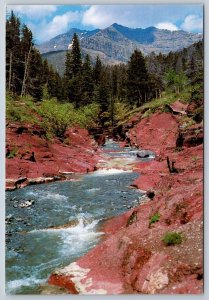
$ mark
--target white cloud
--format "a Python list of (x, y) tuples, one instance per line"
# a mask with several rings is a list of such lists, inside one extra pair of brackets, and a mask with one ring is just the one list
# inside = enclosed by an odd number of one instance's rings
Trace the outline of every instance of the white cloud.
[(179, 29), (178, 28), (175, 24), (168, 22), (164, 22), (162, 23), (158, 23), (155, 27), (159, 29), (166, 29), (171, 31), (175, 31)]
[[(112, 18), (111, 14), (106, 13), (104, 14), (103, 10), (101, 10), (99, 6), (94, 5), (92, 6), (84, 12), (83, 17), (82, 23), (85, 25), (91, 25), (95, 27), (102, 28), (103, 28), (111, 24), (111, 20)], [(107, 9), (108, 11), (108, 6)]]
[(13, 10), (17, 15), (21, 15), (32, 19), (34, 18), (36, 19), (40, 19), (53, 13), (57, 10), (57, 6), (55, 5), (8, 5), (7, 8), (8, 12), (9, 11)]
[(139, 8), (138, 8), (134, 5), (128, 6), (130, 5), (91, 5), (83, 14), (82, 23), (83, 25), (92, 26), (96, 28), (104, 28), (116, 22), (125, 26), (136, 27), (139, 23), (139, 19), (142, 13), (142, 9), (139, 13)]
[(203, 18), (198, 15), (188, 15), (185, 19), (181, 26), (182, 29), (188, 31), (195, 31), (202, 32), (203, 28)]
[(200, 5), (167, 5), (151, 5), (141, 4), (139, 5), (93, 5), (89, 6), (83, 14), (82, 24), (96, 28), (104, 28), (116, 22), (122, 25), (134, 28), (135, 27), (145, 28), (157, 24), (157, 26), (160, 26), (165, 29), (174, 30), (178, 30), (176, 23), (185, 23), (182, 25), (186, 30), (199, 27), (199, 31), (201, 26), (202, 6)]
[[(79, 21), (81, 17), (80, 13), (77, 11), (71, 11), (61, 15), (56, 15), (49, 23), (45, 20), (42, 21), (39, 25), (40, 26), (35, 26), (33, 29), (38, 40), (48, 40), (56, 36), (57, 35), (64, 33), (67, 31), (70, 24)], [(33, 24), (30, 24), (30, 28), (32, 26), (33, 28)]]

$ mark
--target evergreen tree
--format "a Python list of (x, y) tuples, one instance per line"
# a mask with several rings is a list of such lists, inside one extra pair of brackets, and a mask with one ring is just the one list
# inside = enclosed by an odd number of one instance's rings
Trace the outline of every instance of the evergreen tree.
[(47, 59), (43, 59), (43, 64), (42, 62), (43, 68), (42, 66), (43, 70), (42, 78), (43, 80), (43, 84), (47, 84), (49, 79), (49, 75), (50, 69)]
[(20, 71), (21, 66), (20, 41), (20, 20), (14, 14), (12, 10), (10, 18), (6, 21), (6, 85), (8, 90), (15, 93), (20, 91), (21, 76), (19, 71)]
[(112, 127), (114, 127), (114, 123), (115, 117), (114, 118), (115, 112), (115, 103), (118, 98), (118, 70), (117, 66), (114, 66), (111, 71), (110, 76), (111, 81), (110, 84), (111, 88), (110, 95), (110, 107), (109, 105), (110, 115), (111, 123)]
[(129, 63), (128, 61), (127, 80), (127, 90), (128, 102), (132, 105), (137, 105), (137, 108), (138, 107), (145, 102), (146, 102), (147, 98), (148, 86), (148, 74), (145, 63), (145, 60), (141, 52), (137, 50), (135, 50), (131, 57)]
[[(100, 56), (97, 56), (95, 64), (93, 68), (93, 71), (92, 75), (94, 84), (94, 101), (95, 101), (100, 104), (101, 104), (101, 100), (103, 103), (102, 97), (103, 99), (103, 96), (101, 94), (103, 89), (105, 89), (101, 86), (104, 85), (104, 83), (102, 77), (104, 77), (104, 72), (105, 74), (104, 67), (99, 57)], [(105, 94), (104, 96), (104, 98), (106, 98)], [(107, 85), (107, 81), (105, 84), (106, 85)], [(106, 90), (105, 93), (106, 95)], [(102, 110), (103, 112), (103, 109)]]
[(127, 78), (127, 66), (125, 64), (121, 64), (120, 66), (119, 64), (117, 71), (118, 69), (118, 94), (117, 96), (120, 101), (126, 101), (127, 99), (127, 84), (126, 86)]
[(99, 56), (97, 56), (95, 65), (93, 69), (93, 78), (95, 85), (98, 85), (99, 84), (101, 80), (102, 68), (102, 64), (100, 59)]
[(189, 76), (190, 86), (191, 84), (192, 89), (191, 96), (191, 100), (194, 100), (199, 103), (203, 103), (204, 95), (204, 77), (203, 72), (204, 72), (203, 68), (203, 64), (202, 61), (197, 62), (195, 63), (191, 61)]
[(110, 99), (111, 93), (110, 79), (110, 75), (108, 65), (107, 67), (103, 67), (103, 69), (101, 73), (101, 79), (98, 90), (99, 94), (98, 92), (99, 98), (98, 96), (97, 102), (99, 103), (101, 112), (103, 113), (108, 111)]
[(75, 32), (73, 36), (71, 50), (68, 50), (66, 56), (65, 68), (65, 72), (64, 76), (69, 80), (76, 76), (80, 74), (82, 66), (81, 53), (78, 38), (76, 34)]
[(38, 100), (41, 100), (43, 93), (43, 86), (42, 69), (43, 71), (42, 59), (40, 53), (37, 49), (33, 48), (32, 48), (30, 61), (28, 69), (28, 75), (26, 83), (25, 94), (29, 94)]
[(56, 77), (55, 72), (52, 66), (50, 64), (48, 73), (47, 88), (48, 92), (50, 97), (54, 97), (58, 96), (56, 94)]
[(72, 47), (71, 52), (69, 49), (66, 56), (66, 58), (64, 80), (66, 85), (66, 89), (65, 94), (66, 95), (68, 100), (75, 103), (76, 107), (80, 107), (82, 92), (81, 88), (82, 80), (81, 76), (82, 66), (81, 53), (78, 38), (76, 34), (74, 34), (72, 42)]
[(84, 61), (82, 69), (82, 104), (85, 105), (91, 103), (93, 99), (93, 94), (94, 88), (92, 74), (92, 68), (91, 63), (90, 56), (87, 54)]
[(21, 31), (21, 52), (24, 53), (28, 53), (31, 47), (32, 46), (34, 45), (33, 40), (33, 36), (31, 30), (24, 24)]

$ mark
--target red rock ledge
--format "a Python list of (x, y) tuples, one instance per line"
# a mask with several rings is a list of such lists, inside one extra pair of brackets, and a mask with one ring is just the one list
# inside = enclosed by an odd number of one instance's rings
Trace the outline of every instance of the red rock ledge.
[(87, 130), (76, 127), (69, 129), (66, 133), (64, 142), (57, 139), (50, 141), (44, 138), (42, 131), (38, 126), (24, 125), (15, 123), (7, 125), (6, 134), (6, 190), (11, 190), (31, 184), (41, 183), (68, 178), (75, 173), (85, 173), (91, 171), (93, 171), (99, 159), (99, 152), (97, 144), (89, 135)]
[[(155, 197), (151, 200), (146, 195), (139, 206), (106, 222), (103, 229), (107, 237), (97, 246), (77, 261), (62, 269), (56, 270), (49, 278), (48, 283), (66, 287), (70, 293), (91, 294), (201, 294), (203, 290), (203, 165), (203, 147), (202, 143), (196, 145), (194, 140), (201, 131), (201, 126), (193, 135), (192, 142), (188, 144), (188, 133), (184, 130), (184, 143), (181, 149), (176, 149), (176, 142), (179, 132), (179, 118), (169, 113), (153, 114), (150, 118), (143, 119), (130, 131), (131, 141), (143, 148), (155, 151), (157, 155), (156, 160), (151, 162), (140, 162), (135, 165), (135, 170), (143, 174), (133, 183), (138, 188), (145, 191), (149, 190), (153, 192)], [(183, 239), (181, 244), (167, 246), (161, 241), (166, 232), (176, 232), (181, 233)], [(166, 156), (171, 160), (176, 160), (175, 167), (179, 173), (168, 173)], [(157, 212), (160, 216), (159, 221), (154, 223), (150, 224), (151, 217)], [(190, 138), (192, 129), (190, 127)]]

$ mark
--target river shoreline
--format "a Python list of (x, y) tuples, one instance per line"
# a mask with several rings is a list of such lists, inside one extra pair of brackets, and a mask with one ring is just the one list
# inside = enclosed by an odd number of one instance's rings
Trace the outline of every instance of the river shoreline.
[[(137, 174), (127, 170), (126, 171), (110, 167), (112, 161), (113, 165), (118, 164), (117, 153), (108, 160), (108, 164), (109, 168), (103, 168), (91, 173), (85, 174), (72, 181), (52, 182), (47, 184), (30, 186), (11, 192), (6, 192), (6, 223), (7, 255), (6, 266), (7, 282), (6, 289), (9, 294), (50, 293), (55, 293), (55, 287), (47, 288), (45, 284), (49, 275), (59, 266), (66, 265), (82, 256), (103, 239), (104, 233), (100, 231), (103, 220), (108, 219), (112, 216), (121, 214), (129, 208), (137, 205), (140, 194), (136, 189), (130, 189), (129, 186), (133, 180), (137, 178)], [(118, 159), (124, 162), (124, 158), (129, 163), (129, 149), (125, 149), (124, 157)], [(117, 144), (112, 141), (107, 141), (109, 147), (117, 147)], [(120, 155), (124, 151), (118, 147)], [(36, 252), (31, 251), (34, 247), (38, 250)], [(109, 157), (109, 155), (105, 155), (104, 160)], [(132, 154), (130, 154), (132, 160)]]
[[(192, 130), (185, 132), (184, 143), (181, 148), (176, 150), (176, 142), (179, 131), (179, 118), (167, 113), (160, 113), (140, 121), (130, 131), (131, 142), (143, 149), (149, 149), (156, 153), (155, 161), (136, 163), (133, 170), (142, 174), (134, 181), (133, 186), (148, 193), (142, 204), (124, 213), (105, 222), (103, 229), (106, 234), (106, 239), (78, 260), (66, 267), (55, 271), (49, 278), (48, 283), (68, 288), (69, 293), (92, 294), (133, 294), (137, 293), (144, 294), (201, 294), (203, 290), (203, 166), (203, 144), (198, 142), (197, 133), (191, 137)], [(164, 235), (169, 232), (180, 232), (183, 237), (181, 245), (165, 246), (162, 241)], [(167, 157), (174, 162), (178, 172), (170, 173), (167, 164)], [(160, 219), (156, 222), (150, 223), (151, 218), (158, 213)], [(190, 144), (189, 140), (193, 140), (196, 135), (197, 144)], [(201, 128), (199, 124), (198, 135)], [(153, 197), (149, 198), (150, 192)]]
[[(181, 147), (177, 148), (177, 140), (181, 123), (181, 116), (175, 116), (170, 113), (156, 113), (147, 118), (141, 119), (138, 115), (138, 123), (134, 118), (134, 124), (129, 131), (131, 144), (143, 149), (148, 149), (156, 153), (155, 160), (144, 162), (140, 161), (133, 164), (133, 171), (141, 174), (131, 185), (147, 194), (140, 205), (106, 221), (102, 227), (106, 235), (104, 240), (86, 254), (70, 265), (54, 271), (49, 278), (48, 283), (66, 288), (69, 293), (96, 294), (201, 294), (203, 290), (203, 165), (202, 123), (184, 131), (184, 141)], [(79, 149), (92, 150), (92, 144), (94, 153), (85, 155), (85, 167), (81, 170), (86, 171), (93, 171), (100, 158), (100, 152), (92, 141), (88, 141), (89, 148), (86, 147), (87, 136), (85, 141)], [(181, 232), (183, 239), (181, 245), (165, 246), (162, 241), (163, 236), (168, 232)], [(172, 162), (177, 172), (169, 172), (167, 158)], [(158, 213), (159, 218), (156, 222), (150, 223), (151, 218)], [(72, 172), (72, 167), (66, 171)], [(73, 157), (78, 160), (78, 156)]]

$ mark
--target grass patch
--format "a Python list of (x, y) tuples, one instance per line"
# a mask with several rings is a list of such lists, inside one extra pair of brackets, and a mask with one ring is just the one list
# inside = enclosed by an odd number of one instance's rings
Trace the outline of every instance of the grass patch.
[(182, 236), (181, 233), (175, 232), (167, 232), (163, 237), (162, 239), (163, 243), (167, 246), (179, 244), (181, 244), (183, 239), (182, 240)]
[(17, 156), (18, 152), (18, 150), (16, 147), (14, 148), (10, 151), (9, 152), (6, 156), (8, 159), (11, 159)]
[(171, 104), (177, 100), (177, 99), (181, 99), (181, 94), (170, 93), (168, 92), (163, 92), (161, 98), (154, 99), (151, 101), (146, 103), (139, 107), (136, 107), (130, 110), (126, 114), (126, 118), (125, 118), (119, 122), (119, 125), (125, 123), (127, 123), (132, 117), (138, 113), (140, 113), (142, 114), (141, 118), (145, 118), (148, 117), (157, 111), (162, 112), (167, 112), (167, 108), (166, 106)]
[(24, 98), (16, 97), (12, 97), (11, 95), (7, 95), (6, 98), (6, 117), (7, 121), (12, 122), (18, 122), (22, 123), (39, 124), (39, 120), (37, 117), (37, 105), (34, 101), (32, 97), (22, 97)]
[(132, 117), (138, 113), (142, 114), (141, 118), (145, 118), (150, 116), (154, 113), (158, 111), (161, 112), (168, 112), (167, 104), (168, 105), (169, 105), (173, 103), (178, 100), (179, 100), (183, 103), (189, 103), (191, 98), (191, 92), (190, 88), (185, 88), (183, 92), (177, 93), (166, 91), (162, 93), (162, 97), (160, 98), (154, 99), (151, 101), (146, 103), (139, 107), (136, 107), (130, 110), (126, 113), (126, 117), (125, 119), (120, 121), (119, 125), (125, 123), (127, 123)]
[(154, 214), (150, 219), (149, 226), (150, 226), (155, 223), (159, 221), (160, 219), (160, 214), (158, 213)]

